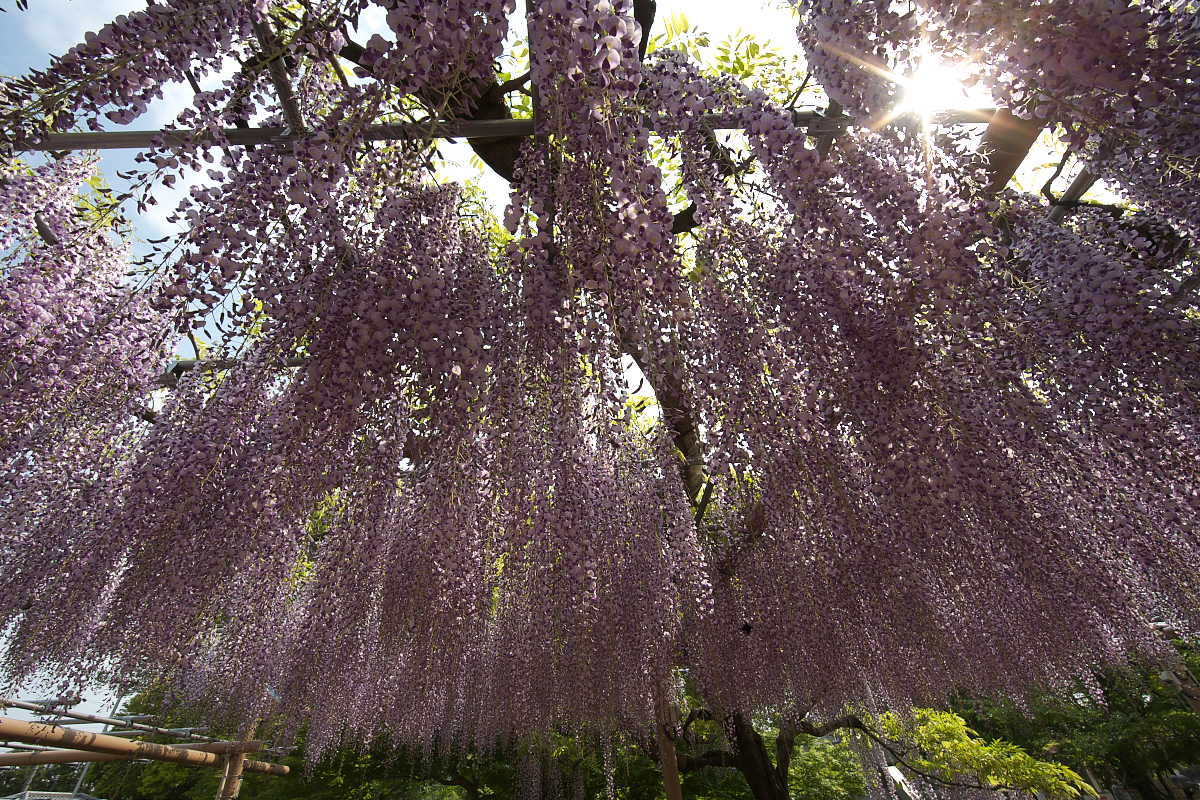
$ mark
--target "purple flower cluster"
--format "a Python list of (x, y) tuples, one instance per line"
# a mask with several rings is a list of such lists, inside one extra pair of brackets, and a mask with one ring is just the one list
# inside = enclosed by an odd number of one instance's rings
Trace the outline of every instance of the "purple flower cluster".
[[(77, 208), (80, 183), (94, 175), (94, 162), (70, 157), (27, 170), (11, 170), (0, 176), (0, 238), (4, 243), (0, 272), (0, 411), (6, 423), (0, 445), (0, 551), (14, 583), (5, 591), (4, 608), (30, 607), (42, 578), (27, 571), (41, 556), (62, 557), (74, 521), (60, 501), (66, 497), (89, 498), (111, 483), (145, 431), (147, 397), (163, 364), (169, 321), (152, 309), (155, 286), (130, 287), (124, 273), (129, 267), (128, 249), (117, 241), (110, 224)], [(41, 535), (59, 525), (66, 536)], [(14, 651), (9, 656), (22, 661), (27, 654)]]
[(1195, 132), (1200, 111), (1194, 86), (1200, 77), (1200, 31), (1191, 17), (1169, 3), (1096, 2), (1080, 3), (1051, 1), (1032, 4), (999, 4), (986, 11), (953, 2), (940, 9), (952, 41), (971, 52), (986, 53), (987, 75), (999, 97), (1027, 114), (1064, 127), (1070, 144), (1089, 158), (1095, 171), (1125, 192), (1131, 201), (1161, 214), (1192, 236), (1200, 234), (1200, 209), (1195, 200), (1200, 143)]
[(56, 59), (49, 68), (3, 84), (4, 131), (26, 141), (52, 130), (70, 130), (81, 118), (93, 130), (101, 130), (103, 117), (120, 125), (130, 122), (146, 111), (150, 102), (160, 96), (164, 83), (183, 80), (186, 69), (198, 76), (217, 69), (237, 39), (250, 35), (252, 21), (261, 3), (238, 0), (168, 0), (150, 5), (146, 10), (123, 14)]
[(124, 285), (129, 253), (102, 218), (90, 218), (76, 206), (80, 184), (94, 176), (94, 161), (69, 157), (27, 170), (10, 170), (0, 176), (0, 404), (6, 423), (0, 454), (7, 478), (18, 474), (27, 461), (50, 457), (65, 444), (59, 438), (120, 433), (132, 409), (139, 408), (163, 358), (164, 320), (149, 307), (152, 290), (129, 292)]
[(885, 116), (898, 101), (898, 83), (887, 75), (891, 72), (905, 74), (911, 66), (920, 31), (920, 18), (886, 0), (792, 0), (802, 19), (798, 34), (815, 80), (825, 91), (829, 98), (851, 113), (873, 118)]
[[(1200, 562), (1195, 302), (1177, 296), (1178, 224), (1189, 213), (1168, 184), (1128, 171), (1149, 200), (1137, 222), (1081, 211), (1060, 227), (1028, 198), (982, 196), (978, 160), (959, 136), (851, 130), (824, 156), (790, 114), (732, 79), (711, 77), (680, 53), (665, 51), (643, 66), (630, 2), (543, 0), (529, 19), (539, 129), (518, 155), (505, 233), (456, 187), (433, 183), (422, 144), (363, 142), (361, 129), (391, 117), (398, 94), (456, 114), (469, 108), (504, 38), (510, 3), (486, 2), (386, 4), (395, 41), (370, 41), (361, 67), (376, 83), (349, 85), (320, 64), (349, 13), (321, 3), (286, 45), (306, 130), (289, 141), (225, 152), (166, 142), (143, 158), (164, 183), (184, 167), (212, 170), (176, 211), (186, 230), (144, 286), (127, 281), (125, 251), (75, 212), (76, 188), (91, 166), (74, 158), (4, 175), (0, 188), (0, 402), (6, 435), (0, 448), (0, 616), (8, 681), (48, 667), (62, 677), (171, 678), (182, 693), (240, 717), (308, 727), (312, 756), (338, 741), (387, 735), (415, 746), (482, 745), (550, 729), (602, 731), (652, 723), (657, 693), (683, 671), (718, 712), (916, 703), (963, 685), (1012, 693), (1158, 644), (1150, 619), (1196, 631)], [(903, 63), (924, 26), (942, 46), (989, 20), (1015, 48), (1014, 3), (941, 4), (898, 18), (887, 3), (805, 3), (800, 36), (828, 93), (853, 113), (887, 111), (893, 89), (851, 59)], [(205, 31), (168, 27), (148, 46), (114, 29), (71, 62), (84, 74), (152, 51), (184, 62), (247, 44), (242, 16)], [(213, 367), (179, 377), (151, 425), (134, 413), (154, 385), (168, 336), (207, 325), (224, 331)], [(284, 116), (263, 70), (202, 96), (180, 121), (212, 130), (240, 112)], [(997, 44), (1015, 91), (1044, 80), (1081, 102), (1117, 93), (1118, 69), (1054, 72)], [(114, 97), (128, 110), (169, 70), (161, 65), (93, 105), (71, 93), (72, 73), (46, 77), (91, 124)], [(672, 151), (696, 227), (680, 241), (655, 146)], [(1163, 127), (1138, 146), (1166, 165), (1190, 146)], [(1075, 19), (1067, 4), (1036, 3), (1020, 25)], [(643, 412), (626, 381), (634, 359), (658, 402)], [(1163, 49), (1127, 31), (1104, 44), (1158, 57)], [(723, 114), (741, 131), (728, 147), (708, 129), (705, 114)], [(1144, 24), (1182, 32), (1181, 17), (1143, 3)], [(1183, 91), (1140, 66), (1137, 91)]]
[(479, 92), (493, 77), (493, 65), (502, 53), (508, 29), (507, 18), (515, 6), (515, 0), (455, 0), (433, 3), (416, 0), (375, 0), (375, 4), (387, 9), (386, 23), (396, 37), (392, 42), (377, 34), (367, 42), (359, 73), (387, 82), (401, 94), (416, 93), (448, 116), (470, 110)]

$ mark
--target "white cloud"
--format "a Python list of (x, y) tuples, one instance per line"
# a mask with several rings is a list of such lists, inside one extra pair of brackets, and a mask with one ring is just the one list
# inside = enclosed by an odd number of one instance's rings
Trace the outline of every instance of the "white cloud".
[(391, 32), (386, 23), (386, 10), (381, 6), (371, 5), (361, 14), (355, 27), (355, 34), (360, 44), (364, 44), (373, 34), (378, 34), (387, 39), (392, 39)]
[(45, 49), (48, 54), (60, 55), (74, 45), (82, 41), (86, 33), (97, 31), (120, 14), (145, 9), (145, 0), (71, 0), (70, 2), (38, 3), (31, 12), (8, 16), (16, 19), (30, 42)]

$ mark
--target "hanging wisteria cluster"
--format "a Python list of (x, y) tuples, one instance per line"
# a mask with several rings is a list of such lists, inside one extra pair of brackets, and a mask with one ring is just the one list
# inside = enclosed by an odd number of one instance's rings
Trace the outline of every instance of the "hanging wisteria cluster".
[[(209, 174), (175, 212), (185, 232), (151, 254), (157, 269), (127, 274), (128, 252), (75, 199), (94, 164), (77, 156), (3, 168), (0, 225), (0, 613), (8, 681), (48, 668), (63, 679), (170, 680), (185, 694), (254, 719), (309, 725), (310, 748), (385, 734), (419, 746), (480, 745), (553, 728), (600, 731), (649, 725), (684, 675), (712, 707), (723, 710), (885, 708), (969, 687), (1011, 693), (1158, 645), (1153, 620), (1194, 631), (1200, 609), (1198, 303), (1181, 287), (1196, 232), (1196, 23), (1171, 3), (927, 3), (905, 14), (890, 2), (798, 1), (799, 39), (828, 98), (859, 121), (886, 116), (899, 91), (885, 71), (904, 72), (928, 55), (975, 58), (998, 103), (1054, 126), (1140, 209), (1136, 215), (1087, 208), (1056, 224), (1038, 199), (986, 192), (988, 162), (961, 133), (851, 127), (830, 148), (766, 96), (668, 49), (644, 59), (631, 0), (538, 0), (527, 17), (537, 132), (521, 144), (502, 227), (459, 187), (436, 182), (425, 144), (366, 142), (366, 127), (427, 114), (471, 119), (487, 100), (514, 4), (497, 0), (326, 0), (301, 4), (169, 1), (119, 19), (43, 72), (3, 84), (2, 131), (18, 152), (52, 130), (129, 121), (171, 80), (241, 61), (225, 87), (201, 94), (179, 122), (211, 132), (259, 114), (291, 137), (256, 147), (210, 147), (201, 136), (164, 140), (142, 158), (145, 193), (194, 167)], [(169, 370), (168, 351), (185, 332), (221, 330), (205, 368)], [(370, 5), (382, 6), (391, 36), (349, 43), (347, 27)], [(743, 133), (737, 156), (711, 134), (712, 114)], [(651, 158), (656, 142), (679, 158), (675, 173)], [(671, 206), (672, 181), (680, 181), (690, 210)], [(281, 64), (295, 99), (276, 85)]]

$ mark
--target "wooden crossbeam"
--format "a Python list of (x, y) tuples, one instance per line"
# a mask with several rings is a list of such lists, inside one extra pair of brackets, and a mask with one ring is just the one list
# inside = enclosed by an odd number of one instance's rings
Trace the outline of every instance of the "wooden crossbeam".
[(286, 120), (292, 133), (298, 134), (304, 131), (303, 119), (284, 63), (281, 56), (281, 50), (276, 37), (269, 23), (261, 18), (254, 23), (255, 34), (266, 54), (272, 56), (268, 64), (268, 71)]
[(991, 195), (1003, 190), (1024, 160), (1043, 127), (1041, 123), (1017, 117), (1009, 109), (998, 109), (989, 121), (989, 126), (979, 147), (980, 152), (986, 160), (989, 181), (986, 191)]
[[(360, 133), (360, 139), (372, 141), (506, 137), (520, 137), (534, 135), (533, 119), (433, 121), (401, 124), (366, 126)], [(28, 151), (103, 150), (108, 149), (145, 149), (157, 144), (178, 145), (194, 139), (213, 139), (209, 132), (185, 129), (51, 133), (36, 142), (17, 143), (14, 149)], [(222, 144), (237, 146), (280, 144), (303, 138), (284, 127), (261, 127), (257, 128), (228, 128), (221, 131)], [(793, 116), (795, 123), (813, 135), (835, 134), (855, 123), (850, 117), (828, 117), (816, 112), (796, 112)], [(988, 123), (996, 113), (995, 109), (963, 109), (934, 115), (931, 120), (934, 124), (947, 125)], [(740, 128), (733, 115), (705, 115), (704, 122), (716, 131)]]
[(1049, 218), (1055, 222), (1062, 222), (1072, 208), (1073, 204), (1077, 203), (1098, 179), (1098, 176), (1085, 167), (1075, 178), (1055, 205), (1050, 209)]
[[(9, 754), (0, 757), (0, 766), (45, 763), (67, 763), (73, 761), (96, 761), (146, 759), (196, 766), (224, 767), (226, 755), (243, 753), (242, 748), (248, 746), (261, 750), (262, 742), (217, 742), (178, 746), (127, 740), (98, 733), (86, 732), (45, 723), (0, 717), (0, 738), (45, 745), (66, 746), (64, 750)], [(274, 775), (286, 775), (291, 770), (284, 765), (247, 761), (243, 769)], [(116, 758), (93, 758), (98, 755)], [(61, 759), (43, 761), (37, 759)]]
[(57, 709), (51, 706), (0, 697), (0, 708), (16, 708), (39, 714), (53, 714), (75, 720), (79, 723), (97, 723), (120, 728), (129, 728), (155, 734), (190, 739), (195, 741), (216, 742), (215, 738), (194, 733), (185, 733), (178, 729), (171, 729), (149, 725), (136, 721), (137, 717), (107, 717), (80, 712)]

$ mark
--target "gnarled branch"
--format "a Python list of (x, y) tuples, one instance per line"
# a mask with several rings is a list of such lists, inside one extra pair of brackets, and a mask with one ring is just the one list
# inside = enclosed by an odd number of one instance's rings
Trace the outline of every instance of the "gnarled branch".
[(737, 755), (731, 751), (721, 750), (711, 750), (697, 756), (678, 754), (679, 771), (683, 773), (696, 771), (708, 767), (740, 768), (740, 762)]

